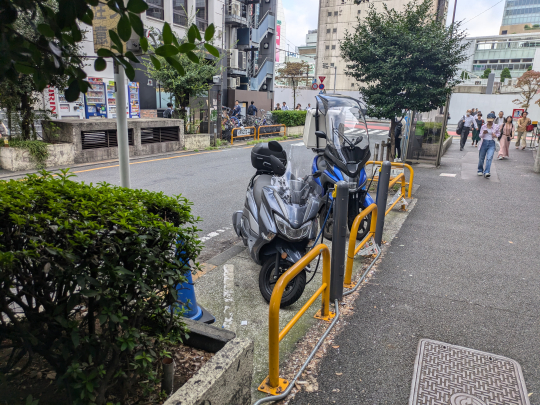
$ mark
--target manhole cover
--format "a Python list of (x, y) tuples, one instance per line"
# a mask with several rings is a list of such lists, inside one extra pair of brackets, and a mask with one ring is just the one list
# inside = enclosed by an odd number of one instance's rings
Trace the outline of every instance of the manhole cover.
[(419, 345), (414, 370), (409, 405), (530, 405), (524, 380), (519, 364), (514, 360), (497, 355), (426, 339), (421, 339)]

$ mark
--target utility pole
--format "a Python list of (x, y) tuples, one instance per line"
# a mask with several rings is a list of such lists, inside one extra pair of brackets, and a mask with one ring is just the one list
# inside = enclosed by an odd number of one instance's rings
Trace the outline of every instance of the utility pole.
[(126, 96), (127, 90), (125, 78), (125, 72), (124, 68), (121, 64), (114, 62), (114, 74), (116, 98), (117, 139), (121, 186), (126, 188), (130, 188), (129, 146), (126, 101)]
[[(448, 94), (446, 100), (444, 112), (443, 117), (443, 123), (439, 142), (437, 155), (435, 167), (439, 167), (441, 162), (443, 145), (447, 127), (450, 99), (450, 94)], [(456, 9), (457, 5), (457, 0), (455, 0), (454, 5), (453, 16), (451, 25), (452, 29), (451, 36), (453, 35), (453, 28), (455, 20)]]
[(336, 92), (336, 88), (337, 72), (337, 65), (334, 66), (335, 71), (334, 78), (334, 95)]

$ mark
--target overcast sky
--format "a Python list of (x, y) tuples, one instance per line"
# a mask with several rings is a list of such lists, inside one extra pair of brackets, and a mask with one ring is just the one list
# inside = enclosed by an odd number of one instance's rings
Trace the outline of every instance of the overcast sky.
[[(463, 0), (459, 0), (457, 5), (456, 20), (466, 20), (463, 27), (467, 30), (468, 36), (494, 35), (498, 34), (502, 20), (502, 16), (505, 0), (479, 0), (472, 2)], [(287, 28), (287, 41), (291, 46), (291, 51), (294, 46), (301, 46), (305, 44), (305, 36), (308, 30), (317, 28), (318, 16), (318, 8), (319, 0), (282, 0), (285, 13)], [(448, 15), (447, 24), (451, 23), (454, 1), (450, 0)]]

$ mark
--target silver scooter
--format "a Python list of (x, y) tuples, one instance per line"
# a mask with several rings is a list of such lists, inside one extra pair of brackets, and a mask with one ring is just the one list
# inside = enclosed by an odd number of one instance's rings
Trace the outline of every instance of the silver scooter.
[[(251, 156), (253, 166), (257, 171), (251, 180), (247, 189), (244, 209), (233, 213), (233, 226), (238, 236), (242, 237), (244, 243), (248, 248), (252, 259), (262, 266), (259, 276), (259, 288), (264, 299), (269, 302), (275, 285), (280, 276), (307, 253), (309, 242), (316, 238), (318, 227), (317, 217), (321, 206), (322, 187), (313, 180), (321, 174), (309, 175), (309, 168), (303, 168), (295, 162), (292, 153), (286, 154), (279, 142), (260, 143), (252, 149)], [(306, 283), (306, 268), (286, 286), (281, 303), (282, 307), (289, 306), (298, 300), (303, 293)]]

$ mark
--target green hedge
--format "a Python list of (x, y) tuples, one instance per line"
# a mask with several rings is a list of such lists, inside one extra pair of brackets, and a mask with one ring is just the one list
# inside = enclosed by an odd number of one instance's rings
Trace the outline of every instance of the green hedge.
[[(186, 333), (180, 315), (169, 312), (170, 306), (177, 307), (176, 284), (186, 281), (185, 274), (188, 269), (182, 262), (198, 257), (202, 245), (197, 239), (196, 219), (191, 213), (191, 203), (181, 196), (170, 197), (160, 193), (122, 188), (104, 183), (94, 185), (70, 180), (67, 169), (54, 176), (47, 172), (29, 176), (23, 181), (0, 182), (0, 315), (4, 320), (0, 325), (0, 345), (5, 349), (12, 349), (12, 356), (0, 366), (0, 377), (10, 372), (12, 379), (25, 370), (36, 354), (43, 358), (57, 374), (57, 382), (67, 393), (71, 404), (132, 403), (126, 399), (132, 391), (142, 391), (149, 396), (149, 403), (156, 403), (161, 379), (160, 360), (169, 355), (165, 348), (181, 341)], [(21, 312), (20, 317), (12, 311), (16, 308)]]
[(283, 124), (287, 127), (300, 126), (304, 126), (306, 118), (306, 111), (298, 111), (294, 110), (286, 111), (279, 110), (275, 111), (272, 111), (272, 117), (274, 122), (279, 124)]

